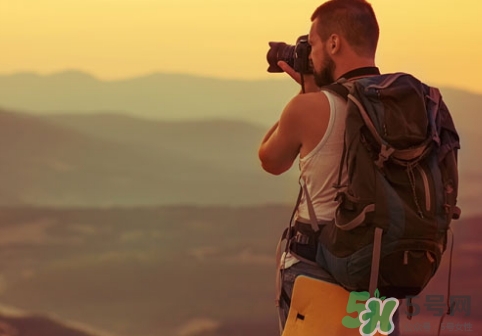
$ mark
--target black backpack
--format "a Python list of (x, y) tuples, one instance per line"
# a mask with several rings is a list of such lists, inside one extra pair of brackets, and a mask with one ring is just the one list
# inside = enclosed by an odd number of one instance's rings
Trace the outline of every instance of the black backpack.
[[(336, 199), (339, 203), (334, 221), (324, 226), (319, 233), (319, 240), (324, 254), (334, 258), (352, 257), (345, 270), (350, 278), (350, 286), (342, 282), (345, 277), (338, 277), (337, 270), (324, 263), (323, 265), (341, 285), (350, 290), (369, 291), (373, 297), (376, 287), (382, 296), (400, 298), (418, 295), (426, 286), (437, 270), (447, 245), (447, 234), (452, 219), (460, 217), (460, 209), (456, 207), (458, 186), (457, 151), (460, 147), (458, 135), (448, 109), (444, 102), (438, 89), (425, 85), (412, 76), (404, 73), (394, 73), (335, 83), (325, 88), (344, 98), (347, 102), (347, 112), (345, 138), (338, 182), (334, 187), (339, 189)], [(348, 172), (348, 185), (340, 185), (343, 169)], [(309, 197), (307, 198), (311, 218), (314, 213)]]

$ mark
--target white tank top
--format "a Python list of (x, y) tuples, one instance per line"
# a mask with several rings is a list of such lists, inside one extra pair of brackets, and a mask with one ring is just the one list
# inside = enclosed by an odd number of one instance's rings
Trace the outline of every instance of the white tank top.
[[(330, 109), (330, 116), (328, 126), (325, 134), (321, 140), (313, 150), (304, 157), (299, 159), (300, 176), (304, 181), (313, 204), (314, 210), (318, 221), (322, 220), (328, 221), (333, 219), (336, 207), (339, 204), (334, 200), (336, 195), (339, 190), (332, 186), (338, 182), (340, 163), (343, 150), (346, 110), (346, 102), (341, 98), (329, 92), (322, 91), (328, 98)], [(310, 219), (306, 199), (304, 192), (298, 208), (297, 218), (306, 221)], [(342, 175), (341, 183), (346, 185), (347, 179), (347, 174), (345, 169)]]

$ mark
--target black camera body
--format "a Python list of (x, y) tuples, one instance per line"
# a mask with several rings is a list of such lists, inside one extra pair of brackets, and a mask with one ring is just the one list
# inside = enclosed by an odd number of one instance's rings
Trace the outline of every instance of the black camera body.
[(297, 72), (304, 74), (312, 74), (313, 71), (309, 57), (311, 51), (311, 47), (308, 42), (308, 35), (302, 35), (297, 40), (295, 45), (289, 45), (283, 42), (269, 42), (270, 49), (268, 50), (267, 59), (269, 66), (267, 71), (272, 73), (283, 72), (283, 71), (277, 64), (278, 61), (284, 61)]

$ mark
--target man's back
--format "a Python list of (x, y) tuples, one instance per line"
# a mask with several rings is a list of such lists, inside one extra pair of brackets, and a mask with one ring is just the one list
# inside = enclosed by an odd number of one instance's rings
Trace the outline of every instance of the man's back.
[[(305, 141), (309, 144), (306, 148), (311, 148), (309, 152), (300, 154), (300, 178), (303, 179), (312, 202), (317, 220), (329, 221), (334, 217), (334, 213), (336, 206), (335, 197), (338, 190), (332, 187), (338, 182), (339, 167), (343, 150), (346, 111), (346, 102), (339, 97), (328, 91), (323, 91), (320, 94), (326, 97), (329, 103), (327, 111), (323, 111), (328, 117), (327, 127), (323, 130), (318, 129), (311, 125), (306, 125), (313, 128), (307, 136)], [(309, 212), (306, 197), (303, 197), (298, 207), (297, 219), (301, 221), (309, 222)], [(346, 172), (343, 172), (342, 183), (346, 181)], [(318, 142), (313, 146), (314, 141)], [(316, 115), (312, 110), (312, 114)]]

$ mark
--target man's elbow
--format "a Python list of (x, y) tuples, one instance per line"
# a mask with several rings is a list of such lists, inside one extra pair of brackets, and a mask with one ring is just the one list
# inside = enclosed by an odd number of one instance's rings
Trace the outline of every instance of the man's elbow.
[(263, 162), (261, 162), (261, 165), (264, 170), (269, 173), (275, 175), (280, 175), (286, 171), (288, 169), (280, 169), (279, 167), (273, 166), (270, 165)]
[(259, 158), (260, 159), (262, 168), (267, 172), (274, 175), (280, 175), (288, 170), (291, 166), (281, 165), (279, 163), (272, 159), (268, 157), (260, 150), (258, 154)]

